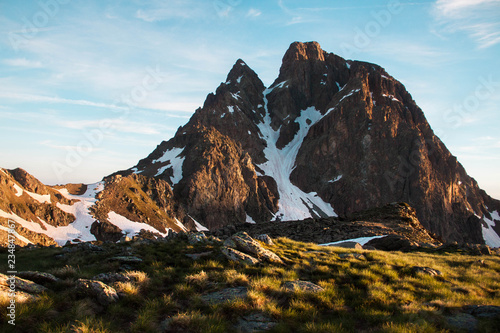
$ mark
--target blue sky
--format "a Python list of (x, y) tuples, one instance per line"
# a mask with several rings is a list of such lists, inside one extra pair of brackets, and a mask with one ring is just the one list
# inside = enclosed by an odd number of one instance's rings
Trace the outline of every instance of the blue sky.
[(267, 86), (277, 77), (283, 54), (291, 42), (317, 40), (325, 50), (347, 58), (377, 63), (405, 85), (425, 114), (432, 127), (479, 185), (496, 198), (500, 198), (500, 60), (500, 0), (385, 0), (345, 1), (237, 0), (109, 1), (49, 0), (31, 1), (1, 0), (0, 5), (0, 167), (9, 168), (22, 167), (46, 183), (94, 182), (115, 171), (131, 167), (148, 154), (163, 140), (168, 140), (225, 78), (234, 63), (240, 57), (257, 72)]

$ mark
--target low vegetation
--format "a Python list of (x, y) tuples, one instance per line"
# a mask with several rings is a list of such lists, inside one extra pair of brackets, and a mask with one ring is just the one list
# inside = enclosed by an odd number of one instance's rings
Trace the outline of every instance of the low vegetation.
[[(286, 265), (263, 264), (251, 266), (229, 261), (220, 254), (220, 244), (200, 243), (192, 245), (182, 236), (166, 242), (135, 242), (101, 245), (104, 251), (85, 251), (64, 253), (62, 248), (23, 249), (16, 252), (17, 271), (34, 270), (51, 273), (60, 279), (54, 283), (33, 302), (17, 304), (15, 329), (7, 323), (6, 314), (7, 299), (1, 299), (1, 332), (37, 332), (235, 332), (239, 321), (246, 316), (260, 314), (275, 324), (268, 332), (456, 332), (447, 319), (457, 313), (466, 305), (500, 305), (500, 258), (496, 256), (471, 256), (460, 253), (431, 254), (352, 250), (334, 247), (321, 247), (311, 243), (302, 243), (283, 238), (274, 240), (275, 245), (266, 247), (280, 256)], [(117, 302), (104, 306), (76, 292), (77, 279), (92, 279), (96, 274), (121, 271), (129, 280), (109, 284), (121, 295)], [(217, 303), (207, 302), (204, 296), (228, 288), (246, 289), (245, 297)], [(316, 293), (300, 290), (290, 291), (283, 287), (284, 282), (296, 280), (309, 281), (325, 289)], [(498, 332), (499, 319), (479, 319), (478, 328), (479, 332)], [(126, 254), (142, 258), (143, 262), (123, 264), (108, 259)], [(439, 277), (414, 272), (413, 266), (427, 266), (443, 273)], [(185, 255), (212, 251), (196, 261)], [(6, 271), (6, 267), (1, 262), (0, 269)]]

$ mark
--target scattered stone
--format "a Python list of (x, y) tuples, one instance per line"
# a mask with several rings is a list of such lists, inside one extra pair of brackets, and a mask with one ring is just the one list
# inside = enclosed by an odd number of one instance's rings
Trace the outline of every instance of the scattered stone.
[(363, 248), (364, 247), (360, 244), (356, 242), (350, 241), (345, 241), (347, 242), (343, 242), (330, 245), (330, 246), (337, 247), (353, 249), (357, 249), (362, 250)]
[(269, 235), (265, 234), (261, 234), (256, 237), (256, 239), (262, 242), (267, 245), (273, 246), (274, 244), (273, 240), (272, 239)]
[(236, 331), (242, 333), (249, 333), (267, 331), (273, 328), (277, 325), (277, 322), (273, 320), (273, 319), (262, 313), (254, 313), (256, 314), (251, 314), (243, 317), (239, 319), (235, 327)]
[(468, 306), (464, 307), (464, 311), (469, 314), (479, 318), (500, 318), (500, 306), (486, 305), (470, 305), (472, 306)]
[(94, 298), (99, 304), (104, 305), (108, 305), (117, 301), (119, 297), (115, 289), (111, 287), (100, 281), (82, 279), (78, 279), (76, 287), (77, 291), (87, 296)]
[(246, 253), (250, 254), (255, 255), (260, 259), (274, 263), (283, 264), (283, 261), (273, 252), (264, 248), (264, 247), (246, 233), (244, 232), (239, 232), (227, 240), (226, 239), (225, 245), (229, 247), (235, 248)]
[(222, 303), (227, 301), (231, 301), (237, 299), (242, 299), (246, 298), (248, 290), (244, 287), (237, 287), (233, 288), (229, 288), (207, 294), (200, 297), (205, 302), (211, 305)]
[(345, 259), (357, 259), (362, 260), (366, 259), (364, 255), (359, 253), (341, 253), (337, 255), (340, 257), (338, 258)]
[(92, 280), (97, 280), (106, 283), (123, 282), (127, 282), (131, 280), (129, 277), (121, 273), (115, 273), (109, 272), (111, 273), (101, 273), (93, 277)]
[(193, 260), (198, 260), (204, 257), (205, 257), (209, 256), (213, 254), (213, 251), (208, 251), (210, 252), (205, 252), (193, 254), (185, 254), (187, 257)]
[(118, 261), (122, 263), (126, 263), (130, 264), (135, 263), (139, 263), (143, 261), (141, 258), (134, 256), (117, 256), (107, 259), (110, 261)]
[(188, 241), (190, 244), (194, 244), (202, 242), (207, 242), (208, 239), (204, 232), (200, 231), (201, 232), (187, 233)]
[[(23, 291), (29, 294), (39, 294), (47, 290), (47, 288), (32, 281), (28, 280), (16, 276), (14, 277), (15, 283), (15, 288), (16, 292), (19, 291)], [(5, 286), (8, 288), (10, 287), (11, 280), (9, 276), (0, 273), (0, 285)]]
[[(16, 290), (15, 295), (15, 299), (16, 303), (23, 303), (35, 300), (36, 298), (35, 296), (28, 293), (20, 290)], [(10, 299), (11, 297), (11, 289), (6, 285), (0, 284), (0, 298), (5, 299)]]
[(432, 276), (442, 276), (442, 272), (439, 271), (429, 267), (425, 267), (415, 266), (413, 267), (412, 268), (412, 273), (415, 274), (420, 273)]
[(469, 314), (465, 313), (459, 313), (452, 316), (448, 316), (447, 319), (448, 324), (452, 327), (456, 329), (470, 333), (473, 333), (477, 331), (478, 321), (475, 317)]
[(288, 291), (292, 291), (301, 290), (306, 292), (310, 292), (314, 293), (323, 291), (326, 290), (322, 287), (315, 284), (311, 282), (307, 281), (295, 280), (297, 281), (287, 281), (282, 284), (282, 287)]
[(59, 280), (58, 278), (53, 275), (49, 273), (34, 271), (24, 271), (22, 272), (18, 272), (17, 275), (18, 277), (32, 281), (42, 285), (44, 284), (58, 282)]
[(373, 246), (375, 249), (385, 251), (398, 251), (407, 252), (415, 249), (419, 247), (417, 243), (412, 241), (405, 236), (395, 235), (389, 235), (387, 236), (373, 239), (366, 243), (365, 246)]
[(247, 264), (250, 265), (255, 265), (261, 262), (257, 259), (253, 257), (230, 247), (224, 246), (221, 251), (228, 259), (234, 261)]

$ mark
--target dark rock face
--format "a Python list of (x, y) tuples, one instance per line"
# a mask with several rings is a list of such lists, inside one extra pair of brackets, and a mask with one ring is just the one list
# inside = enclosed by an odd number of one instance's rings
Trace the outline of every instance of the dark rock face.
[[(289, 215), (283, 209), (287, 194), (298, 196), (287, 189), (294, 186), (304, 193), (316, 193), (315, 199), (330, 205), (338, 216), (347, 216), (357, 211), (384, 205), (391, 202), (407, 202), (416, 209), (416, 215), (426, 229), (448, 241), (484, 243), (481, 227), (482, 217), (491, 218), (490, 212), (500, 209), (500, 202), (489, 197), (466, 172), (431, 129), (423, 114), (403, 85), (379, 66), (363, 62), (346, 60), (322, 50), (317, 42), (303, 43), (295, 42), (284, 55), (279, 77), (267, 90), (256, 74), (241, 60), (237, 61), (227, 78), (184, 127), (180, 128), (174, 138), (161, 144), (148, 158), (139, 162), (136, 172), (154, 176), (160, 165), (155, 163), (169, 148), (183, 148), (182, 178), (174, 187), (175, 196), (192, 216), (211, 228), (245, 221), (247, 215), (257, 222), (277, 220), (282, 213), (285, 220)], [(284, 163), (292, 163), (290, 176), (281, 171), (283, 180), (279, 180), (266, 163), (271, 163), (273, 145)], [(298, 206), (304, 216), (325, 217), (325, 210), (318, 209), (318, 202), (301, 195)], [(160, 175), (169, 182), (173, 174), (167, 172)], [(311, 108), (316, 110), (306, 117), (304, 112)]]

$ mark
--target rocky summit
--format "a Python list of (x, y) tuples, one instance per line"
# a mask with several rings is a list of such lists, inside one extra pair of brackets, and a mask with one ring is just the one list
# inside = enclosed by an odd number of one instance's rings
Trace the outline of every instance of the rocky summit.
[(8, 219), (16, 220), (26, 243), (44, 244), (99, 240), (113, 242), (142, 233), (165, 237), (171, 232), (216, 230), (245, 223), (258, 224), (287, 221), (302, 221), (313, 224), (328, 219), (348, 220), (358, 212), (396, 202), (405, 202), (415, 210), (415, 218), (434, 237), (446, 242), (486, 244), (493, 247), (500, 247), (500, 202), (485, 193), (434, 133), (421, 110), (403, 85), (378, 65), (345, 59), (325, 51), (315, 42), (294, 42), (285, 53), (278, 77), (268, 88), (242, 59), (237, 60), (226, 79), (193, 115), (187, 124), (179, 128), (174, 137), (159, 144), (153, 152), (130, 169), (117, 172), (97, 184), (64, 186), (57, 188), (46, 187), (22, 170), (0, 170), (0, 235), (6, 239)]

